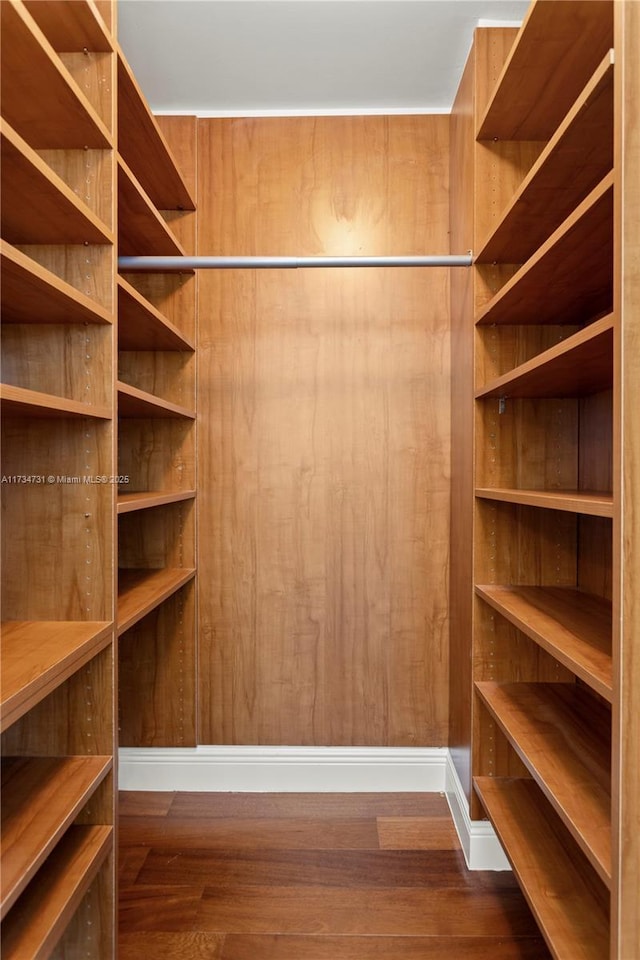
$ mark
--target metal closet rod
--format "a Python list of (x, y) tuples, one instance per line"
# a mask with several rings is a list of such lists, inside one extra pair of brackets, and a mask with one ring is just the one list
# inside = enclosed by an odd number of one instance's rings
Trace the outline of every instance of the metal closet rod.
[(191, 269), (283, 269), (334, 267), (467, 267), (472, 265), (472, 253), (459, 255), (409, 256), (336, 256), (299, 257), (281, 256), (123, 256), (118, 259), (119, 269), (128, 271), (145, 270), (177, 271)]

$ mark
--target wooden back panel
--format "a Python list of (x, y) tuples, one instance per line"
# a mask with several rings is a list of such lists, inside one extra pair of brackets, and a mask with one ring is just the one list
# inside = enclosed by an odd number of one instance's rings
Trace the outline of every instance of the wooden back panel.
[[(447, 738), (449, 434), (448, 272), (444, 270), (333, 270), (205, 272), (199, 277), (199, 414), (203, 436), (199, 455), (200, 741), (205, 743), (375, 745), (442, 744)], [(364, 254), (436, 252), (448, 250), (448, 118), (359, 118), (199, 122), (199, 252), (213, 254)]]

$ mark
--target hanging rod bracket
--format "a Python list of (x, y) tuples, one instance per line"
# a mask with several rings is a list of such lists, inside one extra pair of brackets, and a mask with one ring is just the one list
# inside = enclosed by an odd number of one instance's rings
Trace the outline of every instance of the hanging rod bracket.
[(460, 255), (408, 256), (321, 256), (312, 257), (268, 256), (123, 256), (118, 259), (119, 269), (125, 271), (180, 271), (202, 269), (287, 269), (333, 267), (470, 267), (474, 261), (471, 252)]

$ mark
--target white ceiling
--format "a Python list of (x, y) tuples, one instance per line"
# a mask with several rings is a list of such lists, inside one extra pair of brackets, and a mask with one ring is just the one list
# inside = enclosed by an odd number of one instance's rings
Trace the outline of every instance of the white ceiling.
[(227, 115), (392, 112), (449, 112), (477, 24), (519, 22), (525, 14), (528, 0), (119, 0), (119, 41), (154, 112), (223, 116)]

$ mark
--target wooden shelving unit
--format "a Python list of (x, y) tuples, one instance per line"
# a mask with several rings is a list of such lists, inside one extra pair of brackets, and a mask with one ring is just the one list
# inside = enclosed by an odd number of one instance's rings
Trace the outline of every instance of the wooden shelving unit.
[[(130, 478), (118, 494), (118, 613), (121, 744), (128, 746), (184, 746), (195, 744), (195, 525), (196, 469), (195, 446), (195, 348), (196, 278), (193, 270), (176, 274), (159, 272), (147, 275), (137, 273), (118, 277), (119, 332), (118, 435), (119, 475)], [(121, 51), (119, 55), (119, 245), (121, 254), (139, 255), (195, 252), (195, 118), (153, 118)], [(179, 171), (173, 152), (184, 162), (184, 174)]]
[(468, 641), (470, 708), (452, 692), (452, 715), (468, 710), (470, 816), (491, 819), (555, 960), (626, 960), (640, 950), (637, 916), (637, 845), (630, 851), (627, 825), (637, 813), (636, 760), (625, 744), (639, 742), (630, 672), (635, 678), (630, 638), (635, 620), (627, 602), (631, 532), (629, 448), (638, 430), (622, 400), (638, 370), (631, 338), (637, 329), (638, 281), (623, 266), (637, 250), (637, 218), (638, 138), (632, 116), (639, 97), (633, 38), (640, 28), (640, 12), (634, 3), (534, 0), (520, 31), (479, 30), (454, 112), (452, 185), (452, 244), (476, 250), (473, 283), (453, 278), (453, 348), (464, 370), (454, 378), (453, 402), (469, 404), (454, 426), (452, 463), (468, 467), (454, 482), (453, 500), (460, 505), (460, 520), (452, 518), (452, 633), (464, 665), (463, 632)]
[[(107, 27), (92, 1), (38, 3), (9, 0), (1, 6), (2, 213), (1, 280), (3, 321), (1, 406), (3, 467), (1, 728), (2, 732), (2, 955), (14, 958), (76, 955), (79, 942), (86, 960), (108, 960), (115, 956), (115, 715), (115, 580), (112, 564), (116, 510), (114, 486), (98, 480), (115, 474), (115, 201), (116, 169), (114, 152), (116, 56)], [(100, 10), (108, 17), (109, 3), (101, 3)]]

